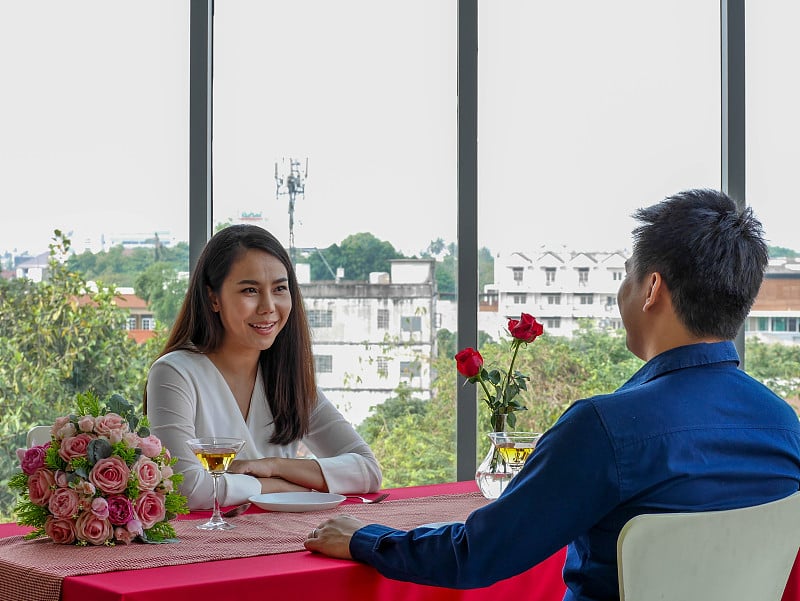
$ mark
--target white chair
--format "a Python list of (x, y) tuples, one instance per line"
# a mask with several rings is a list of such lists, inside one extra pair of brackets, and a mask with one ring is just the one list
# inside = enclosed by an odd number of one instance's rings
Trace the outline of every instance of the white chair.
[(730, 510), (692, 513), (654, 514), (636, 516), (625, 524), (618, 537), (617, 552), (620, 601), (780, 601), (800, 545), (800, 491), (786, 498), (761, 505)]
[(51, 439), (51, 426), (40, 425), (38, 426), (34, 426), (28, 431), (26, 439), (26, 447), (29, 448), (34, 445), (40, 445), (50, 441)]

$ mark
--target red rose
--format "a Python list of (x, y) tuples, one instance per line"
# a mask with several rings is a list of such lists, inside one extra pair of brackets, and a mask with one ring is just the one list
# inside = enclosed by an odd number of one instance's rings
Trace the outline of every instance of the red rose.
[(484, 362), (482, 357), (479, 352), (469, 346), (455, 355), (455, 359), (457, 363), (458, 372), (468, 379), (479, 374)]
[(521, 313), (520, 320), (510, 319), (508, 322), (508, 329), (510, 333), (514, 338), (522, 341), (528, 343), (532, 342), (543, 333), (543, 326), (533, 317), (526, 313)]

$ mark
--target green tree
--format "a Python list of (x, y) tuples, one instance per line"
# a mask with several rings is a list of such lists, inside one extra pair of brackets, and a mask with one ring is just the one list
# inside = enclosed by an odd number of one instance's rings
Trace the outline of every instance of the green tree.
[(116, 392), (133, 401), (141, 398), (148, 367), (154, 357), (158, 342), (138, 346), (128, 337), (125, 329), (126, 311), (115, 304), (116, 291), (101, 285), (95, 292), (88, 287), (84, 278), (70, 269), (63, 259), (69, 252), (69, 240), (57, 230), (52, 244), (48, 279), (40, 283), (19, 279), (8, 281), (0, 280), (0, 428), (0, 515), (7, 517), (14, 500), (5, 485), (10, 474), (18, 468), (15, 449), (24, 445), (26, 432), (33, 425), (48, 424), (71, 409), (77, 392), (93, 391), (103, 398)]
[(148, 267), (135, 279), (135, 291), (138, 296), (147, 302), (158, 322), (169, 328), (173, 325), (187, 289), (187, 280), (181, 278), (172, 266), (164, 262), (157, 262)]
[(358, 233), (349, 236), (342, 241), (340, 245), (335, 244), (319, 251), (308, 254), (305, 258), (311, 265), (311, 280), (327, 280), (331, 279), (329, 266), (335, 272), (337, 268), (343, 267), (346, 280), (369, 280), (369, 272), (390, 272), (390, 260), (404, 257), (389, 242), (380, 240), (370, 233)]
[(745, 346), (745, 368), (749, 374), (769, 387), (779, 395), (796, 406), (800, 405), (800, 346), (792, 345), (785, 345), (778, 343), (767, 344), (755, 338), (747, 338)]

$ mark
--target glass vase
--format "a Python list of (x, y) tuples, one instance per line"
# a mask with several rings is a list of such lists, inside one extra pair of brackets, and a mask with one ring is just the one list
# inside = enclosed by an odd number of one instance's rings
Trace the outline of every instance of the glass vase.
[(499, 497), (512, 479), (522, 468), (528, 457), (532, 452), (541, 434), (530, 432), (511, 432), (501, 431), (488, 433), (491, 444), (486, 456), (479, 466), (476, 472), (476, 482), (484, 498), (495, 499)]

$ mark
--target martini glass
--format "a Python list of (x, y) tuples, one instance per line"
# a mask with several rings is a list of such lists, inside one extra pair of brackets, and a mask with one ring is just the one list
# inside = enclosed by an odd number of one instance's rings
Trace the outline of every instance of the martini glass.
[(211, 474), (213, 481), (213, 512), (209, 521), (196, 527), (205, 530), (227, 530), (236, 527), (232, 524), (226, 521), (221, 517), (218, 499), (218, 478), (225, 473), (233, 460), (246, 442), (242, 439), (226, 437), (201, 437), (187, 440), (187, 444), (206, 470)]

